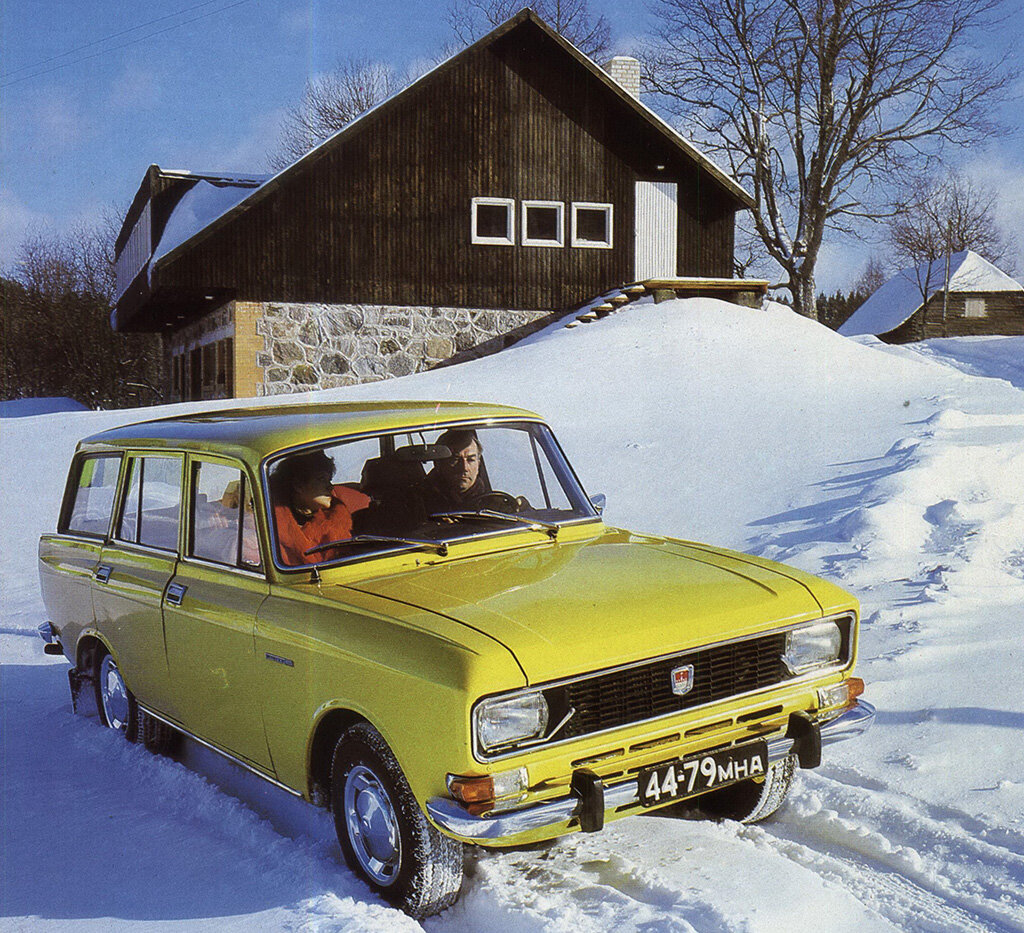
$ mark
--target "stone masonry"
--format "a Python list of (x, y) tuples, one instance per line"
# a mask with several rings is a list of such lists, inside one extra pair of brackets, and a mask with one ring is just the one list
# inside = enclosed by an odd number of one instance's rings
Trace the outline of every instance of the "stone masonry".
[[(257, 338), (262, 338), (262, 348), (255, 353), (255, 369), (262, 371), (262, 380), (256, 379), (256, 395), (274, 395), (336, 387), (406, 375), (496, 352), (548, 321), (551, 316), (547, 312), (453, 308), (281, 303), (265, 302), (253, 316)], [(236, 369), (246, 365), (236, 352)], [(246, 303), (247, 309), (254, 311), (256, 303)]]

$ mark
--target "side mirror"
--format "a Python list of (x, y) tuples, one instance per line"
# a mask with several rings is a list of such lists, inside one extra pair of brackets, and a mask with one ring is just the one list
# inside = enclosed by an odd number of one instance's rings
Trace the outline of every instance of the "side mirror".
[(600, 515), (606, 509), (607, 500), (606, 494), (600, 493), (590, 497), (590, 502)]

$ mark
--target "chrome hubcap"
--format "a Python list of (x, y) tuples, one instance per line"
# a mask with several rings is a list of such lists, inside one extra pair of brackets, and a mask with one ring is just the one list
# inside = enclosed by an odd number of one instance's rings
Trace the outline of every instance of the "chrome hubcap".
[(117, 730), (124, 730), (127, 726), (129, 706), (128, 693), (115, 662), (110, 655), (106, 655), (101, 663), (100, 674), (101, 696), (104, 715), (109, 726)]
[(345, 816), (349, 839), (358, 862), (367, 875), (381, 886), (388, 886), (396, 879), (401, 857), (401, 843), (398, 822), (392, 802), (386, 790), (372, 770), (358, 764), (349, 773), (346, 780), (344, 794)]

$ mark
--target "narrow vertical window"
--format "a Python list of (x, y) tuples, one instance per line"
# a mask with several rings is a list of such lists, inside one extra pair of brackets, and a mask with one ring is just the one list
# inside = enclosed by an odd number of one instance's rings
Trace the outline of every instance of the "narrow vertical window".
[(514, 225), (515, 203), (512, 199), (479, 197), (471, 200), (471, 240), (472, 244), (491, 245), (515, 245), (515, 230)]

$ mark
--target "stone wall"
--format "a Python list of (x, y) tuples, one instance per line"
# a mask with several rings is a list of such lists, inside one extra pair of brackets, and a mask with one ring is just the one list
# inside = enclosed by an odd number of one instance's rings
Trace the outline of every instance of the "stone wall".
[[(273, 395), (343, 386), (401, 376), (493, 353), (543, 325), (553, 316), (545, 312), (451, 308), (279, 303), (264, 302), (255, 318), (256, 334), (263, 339), (263, 349), (257, 352), (255, 363), (264, 376), (256, 394)], [(236, 352), (236, 369), (246, 364)]]

